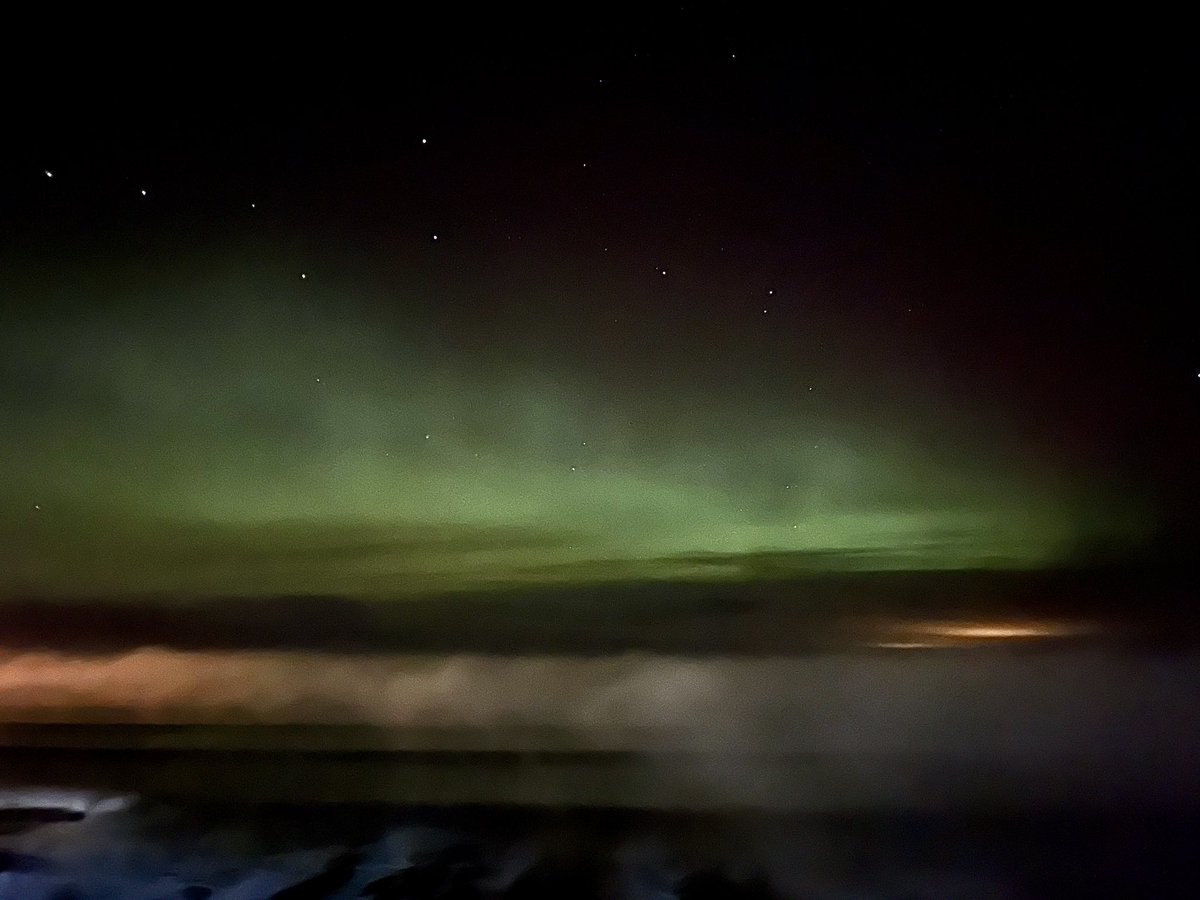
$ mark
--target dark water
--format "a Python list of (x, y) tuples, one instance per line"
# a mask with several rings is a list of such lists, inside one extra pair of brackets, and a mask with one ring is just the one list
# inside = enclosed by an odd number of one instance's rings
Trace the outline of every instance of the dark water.
[[(541, 809), (508, 806), (400, 807), (387, 805), (171, 803), (145, 798), (87, 812), (75, 821), (44, 822), (27, 808), (27, 831), (10, 814), (0, 847), (0, 897), (27, 900), (78, 898), (213, 898), (225, 900), (278, 897), (572, 897), (653, 898), (692, 897), (898, 898), (1156, 897), (1193, 895), (1198, 818), (1179, 814), (950, 814), (908, 813), (836, 815), (575, 808)], [(64, 803), (61, 792), (46, 802)]]

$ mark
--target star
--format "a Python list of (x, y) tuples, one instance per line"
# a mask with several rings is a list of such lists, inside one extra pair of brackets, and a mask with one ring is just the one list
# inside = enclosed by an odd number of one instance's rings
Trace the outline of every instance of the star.
[(766, 315), (768, 311), (765, 307), (763, 310), (762, 308), (762, 314)]
[(256, 208), (256, 204), (255, 203), (251, 203), (250, 205), (252, 209), (254, 209)]
[(430, 434), (425, 434), (425, 436), (424, 436), (426, 440), (429, 440), (431, 436)]
[(317, 383), (320, 383), (321, 380), (320, 377), (318, 377), (315, 379)]
[(140, 192), (141, 196), (147, 196), (147, 191), (143, 188)]
[(301, 276), (300, 276), (302, 280), (306, 280), (308, 278), (307, 277), (306, 273), (301, 273)]
[(660, 274), (663, 276), (667, 276), (667, 271), (665, 268), (660, 270)]
[(48, 170), (44, 170), (44, 173), (47, 178), (53, 178), (54, 176), (52, 171)]
[(421, 144), (423, 145), (427, 144), (427, 140), (426, 138), (422, 138), (421, 140)]
[(435, 242), (436, 241), (438, 240), (438, 236), (437, 234), (433, 234), (432, 238)]
[(774, 290), (773, 289), (769, 289), (767, 293), (768, 293), (769, 296), (773, 296), (774, 292)]

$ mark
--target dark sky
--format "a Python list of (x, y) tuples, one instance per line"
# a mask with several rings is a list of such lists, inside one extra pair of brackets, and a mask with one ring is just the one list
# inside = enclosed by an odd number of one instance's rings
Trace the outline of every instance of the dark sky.
[(396, 594), (503, 583), (713, 575), (712, 559), (771, 553), (825, 568), (1047, 568), (1094, 554), (1186, 554), (1195, 539), (1200, 352), (1192, 315), (1191, 80), (1179, 22), (910, 19), (907, 13), (790, 22), (683, 9), (483, 21), (460, 10), (388, 27), (316, 20), (302, 30), (242, 32), (230, 24), (28, 31), (6, 56), (0, 206), (0, 593), (25, 596), (143, 592)]

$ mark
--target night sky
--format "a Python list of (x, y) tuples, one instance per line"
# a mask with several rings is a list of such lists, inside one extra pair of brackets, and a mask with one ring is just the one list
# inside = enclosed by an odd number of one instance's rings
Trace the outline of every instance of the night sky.
[(1101, 560), (1188, 558), (1200, 452), (1200, 345), (1194, 325), (1191, 98), (1184, 43), (1170, 23), (910, 20), (905, 13), (788, 25), (729, 10), (719, 17), (685, 7), (599, 21), (411, 19), (394, 31), (316, 22), (304, 32), (130, 31), (117, 38), (39, 30), (6, 58), (0, 177), (0, 596), (320, 593), (380, 597), (499, 584), (743, 576), (738, 556), (772, 554), (790, 571), (1057, 567)]

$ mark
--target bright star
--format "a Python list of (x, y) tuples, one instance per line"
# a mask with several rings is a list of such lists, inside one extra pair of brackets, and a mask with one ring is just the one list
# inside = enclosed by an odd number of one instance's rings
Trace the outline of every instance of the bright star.
[(48, 170), (44, 170), (44, 174), (45, 174), (47, 178), (52, 178), (54, 177), (52, 171)]
[(146, 196), (147, 195), (147, 191), (144, 189), (143, 188), (140, 192), (142, 196)]

